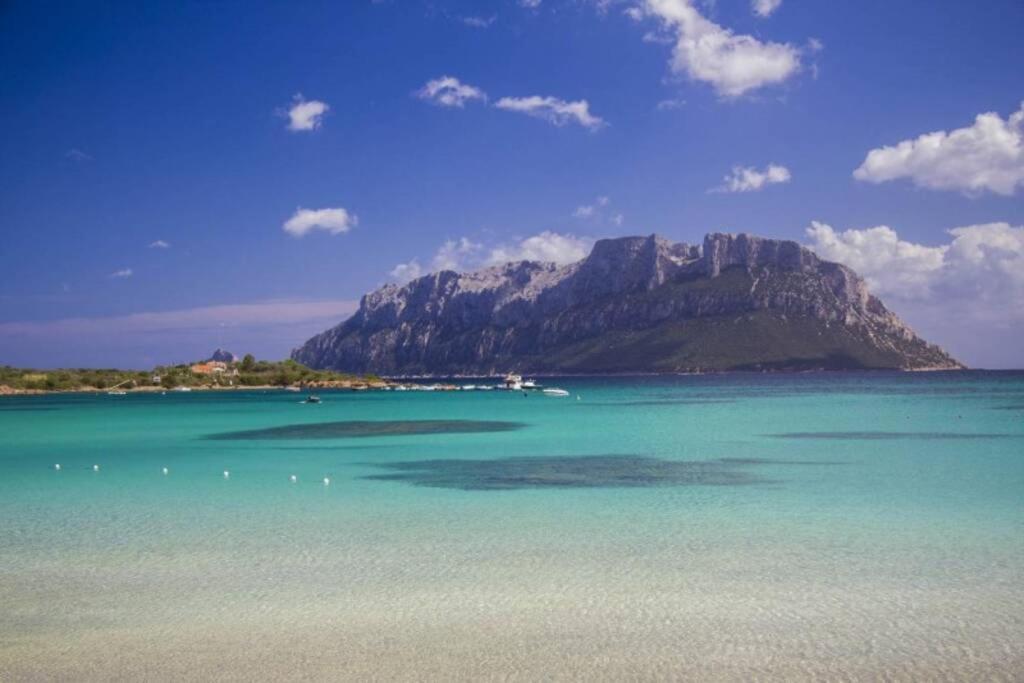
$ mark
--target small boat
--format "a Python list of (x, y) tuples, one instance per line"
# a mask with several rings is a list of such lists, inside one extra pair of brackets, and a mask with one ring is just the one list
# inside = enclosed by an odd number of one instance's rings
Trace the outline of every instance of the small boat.
[(301, 388), (296, 386), (287, 386), (284, 388), (286, 392), (287, 391), (292, 392), (296, 392), (296, 393), (301, 391)]
[(193, 390), (189, 387), (183, 386), (179, 386), (172, 389), (172, 390), (176, 392), (190, 392)]
[(461, 390), (466, 391), (473, 391), (477, 390), (477, 386), (472, 384), (462, 385)]
[(568, 391), (558, 388), (546, 388), (542, 390), (543, 394), (547, 396), (558, 397), (566, 397), (570, 395)]
[(315, 395), (309, 395), (304, 402), (308, 404), (317, 404), (321, 403), (321, 399)]
[(127, 392), (123, 390), (113, 390), (107, 392), (107, 395), (116, 396), (122, 396), (127, 395)]
[(521, 387), (524, 389), (533, 390), (539, 388), (539, 385), (533, 380), (523, 380)]

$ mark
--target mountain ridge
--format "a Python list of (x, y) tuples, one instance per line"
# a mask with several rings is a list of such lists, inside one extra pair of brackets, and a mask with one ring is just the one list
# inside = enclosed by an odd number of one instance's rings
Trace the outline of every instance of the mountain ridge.
[(600, 239), (586, 258), (568, 265), (530, 261), (511, 262), (466, 273), (442, 270), (401, 285), (389, 284), (365, 295), (353, 317), (314, 337), (292, 352), (292, 358), (311, 367), (388, 375), (498, 374), (509, 371), (552, 374), (659, 373), (742, 370), (876, 369), (958, 369), (964, 367), (938, 347), (924, 341), (868, 291), (863, 279), (846, 266), (824, 260), (796, 242), (768, 239), (748, 234), (709, 233), (700, 245), (673, 242), (656, 235)]

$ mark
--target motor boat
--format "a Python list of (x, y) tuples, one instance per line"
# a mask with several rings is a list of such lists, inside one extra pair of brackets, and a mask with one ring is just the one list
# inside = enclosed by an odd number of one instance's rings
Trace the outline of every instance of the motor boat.
[(314, 395), (310, 395), (305, 399), (304, 403), (311, 404), (318, 404), (322, 402), (319, 396)]
[(520, 375), (509, 373), (504, 379), (504, 388), (511, 391), (519, 391), (523, 389), (522, 377)]
[(558, 388), (546, 388), (542, 390), (543, 394), (547, 396), (558, 397), (566, 397), (570, 396), (570, 392), (566, 390)]

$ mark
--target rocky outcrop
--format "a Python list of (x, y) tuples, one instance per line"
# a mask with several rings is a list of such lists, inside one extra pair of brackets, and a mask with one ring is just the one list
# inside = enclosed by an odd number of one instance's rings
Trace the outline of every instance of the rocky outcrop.
[(363, 297), (359, 310), (348, 321), (309, 340), (291, 356), (310, 367), (389, 375), (490, 374), (512, 370), (528, 372), (680, 372), (702, 370), (848, 368), (957, 368), (961, 365), (937, 347), (923, 341), (868, 291), (864, 281), (846, 266), (822, 260), (795, 242), (716, 233), (707, 235), (700, 246), (671, 242), (655, 235), (601, 240), (581, 262), (563, 266), (534, 262), (511, 263), (470, 273), (441, 271), (400, 286), (388, 285)]

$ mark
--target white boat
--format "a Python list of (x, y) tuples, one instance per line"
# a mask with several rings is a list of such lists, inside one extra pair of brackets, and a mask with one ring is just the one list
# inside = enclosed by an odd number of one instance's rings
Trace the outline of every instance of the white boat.
[(179, 386), (172, 389), (172, 390), (176, 392), (190, 392), (193, 390), (189, 387), (181, 386)]
[(107, 392), (107, 395), (116, 396), (120, 396), (127, 395), (127, 392), (123, 390), (113, 390)]
[(534, 380), (523, 380), (521, 387), (523, 389), (536, 389), (540, 387)]
[(504, 380), (504, 388), (513, 391), (518, 391), (523, 388), (522, 379), (520, 375), (509, 373)]
[(542, 390), (543, 394), (547, 396), (558, 397), (566, 397), (570, 395), (570, 393), (564, 389), (554, 388), (546, 388)]
[(286, 386), (284, 391), (295, 392), (300, 392), (302, 388), (295, 386)]
[(468, 385), (463, 385), (460, 390), (467, 391), (473, 391), (477, 390), (477, 386), (475, 385), (470, 384)]

